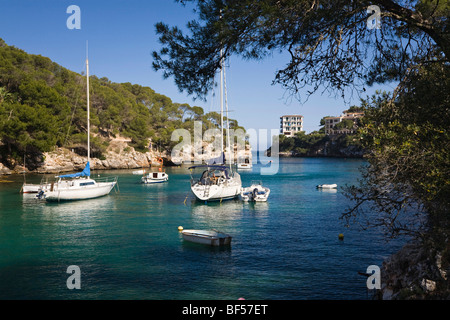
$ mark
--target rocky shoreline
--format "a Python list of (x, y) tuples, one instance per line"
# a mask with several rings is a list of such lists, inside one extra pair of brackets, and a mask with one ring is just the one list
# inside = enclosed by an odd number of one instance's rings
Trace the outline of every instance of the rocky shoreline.
[[(145, 168), (157, 164), (157, 152), (137, 152), (134, 148), (129, 146), (127, 140), (116, 140), (111, 143), (107, 151), (103, 154), (102, 159), (91, 157), (91, 169), (96, 170), (124, 169)], [(58, 173), (76, 171), (82, 170), (86, 164), (86, 157), (78, 154), (72, 150), (65, 148), (57, 148), (53, 151), (44, 153), (35, 160), (36, 164), (34, 164), (35, 169), (24, 168), (25, 172), (45, 174), (48, 173)], [(9, 174), (22, 173), (24, 169), (23, 165), (16, 165), (11, 169), (0, 163), (0, 174)]]
[[(154, 151), (142, 152), (137, 151), (129, 145), (130, 140), (125, 138), (117, 138), (110, 141), (109, 147), (102, 155), (101, 159), (91, 156), (90, 167), (94, 170), (132, 169), (143, 168), (147, 168), (153, 166), (159, 166), (158, 158), (162, 157), (164, 166), (168, 166), (177, 165), (178, 161), (183, 162), (193, 160), (193, 148), (176, 159), (172, 159), (171, 155), (168, 151), (158, 152)], [(82, 170), (86, 166), (87, 157), (67, 148), (57, 148), (53, 151), (49, 152), (45, 152), (31, 160), (27, 159), (27, 165), (24, 172), (41, 174), (70, 172)], [(0, 162), (0, 175), (5, 175), (23, 173), (24, 169), (22, 164), (15, 163), (9, 168)], [(248, 158), (252, 160), (251, 148), (248, 146), (243, 150), (238, 150), (235, 145), (235, 160), (242, 158)], [(210, 145), (204, 144), (203, 146), (206, 151), (204, 154), (196, 155), (196, 159), (203, 161), (217, 156), (212, 156)], [(228, 158), (226, 152), (225, 157)]]
[(381, 288), (376, 297), (383, 300), (424, 300), (429, 299), (438, 300), (443, 299), (447, 300), (450, 299), (450, 266), (446, 263), (443, 257), (443, 253), (430, 248), (418, 242), (413, 242), (405, 245), (397, 252), (384, 261), (381, 270)]

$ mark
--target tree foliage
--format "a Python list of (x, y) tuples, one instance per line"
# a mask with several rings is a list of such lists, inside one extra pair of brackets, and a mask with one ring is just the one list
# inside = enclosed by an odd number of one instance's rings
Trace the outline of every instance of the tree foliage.
[(447, 243), (450, 235), (450, 153), (450, 138), (449, 127), (450, 107), (450, 66), (444, 64), (430, 63), (417, 68), (404, 85), (401, 91), (394, 100), (391, 94), (381, 93), (365, 101), (366, 114), (361, 132), (363, 146), (372, 151), (367, 156), (370, 166), (366, 167), (363, 173), (363, 179), (359, 185), (347, 188), (348, 196), (357, 203), (343, 215), (350, 221), (363, 216), (374, 209), (380, 214), (374, 219), (367, 220), (368, 225), (382, 225), (391, 237), (401, 234), (406, 234), (435, 242), (442, 246)]
[[(194, 2), (200, 17), (188, 23), (186, 34), (178, 26), (170, 27), (162, 22), (156, 24), (156, 31), (163, 46), (161, 50), (153, 53), (155, 70), (162, 70), (165, 77), (173, 77), (179, 89), (202, 98), (213, 85), (214, 74), (220, 66), (220, 60), (234, 54), (250, 59), (261, 59), (275, 52), (286, 52), (289, 59), (283, 67), (276, 72), (274, 82), (281, 85), (294, 95), (307, 95), (321, 88), (344, 95), (348, 88), (362, 88), (375, 83), (402, 79), (413, 61), (437, 56), (440, 60), (450, 55), (450, 35), (449, 24), (450, 6), (448, 1), (430, 0), (400, 1), (388, 0), (251, 0), (230, 1), (224, 0), (185, 0), (181, 3)], [(370, 5), (377, 5), (381, 11), (381, 29), (369, 29), (366, 24), (369, 17), (367, 10)]]
[[(52, 150), (55, 146), (79, 149), (84, 147), (87, 142), (86, 80), (84, 76), (66, 69), (46, 58), (38, 55), (31, 55), (19, 49), (7, 45), (0, 38), (0, 161), (7, 162), (23, 159), (23, 155), (35, 155)], [(184, 128), (192, 132), (194, 120), (202, 120), (205, 127), (215, 126), (217, 119), (216, 114), (205, 114), (201, 107), (175, 103), (168, 97), (157, 93), (151, 88), (129, 83), (114, 83), (107, 79), (91, 75), (90, 80), (90, 100), (91, 146), (95, 154), (101, 155), (107, 146), (110, 139), (118, 135), (132, 139), (131, 143), (137, 150), (144, 151), (149, 147), (149, 138), (161, 151), (170, 148), (173, 144), (170, 138), (174, 128)]]

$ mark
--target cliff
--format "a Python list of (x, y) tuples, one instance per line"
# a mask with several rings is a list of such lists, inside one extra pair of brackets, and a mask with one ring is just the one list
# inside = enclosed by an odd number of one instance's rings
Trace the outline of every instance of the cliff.
[(400, 250), (388, 258), (383, 264), (381, 271), (381, 288), (378, 298), (385, 300), (408, 300), (441, 299), (450, 299), (450, 265), (447, 253), (429, 248), (419, 243), (411, 243), (406, 245)]
[[(118, 138), (111, 141), (109, 146), (101, 159), (95, 157), (91, 157), (91, 168), (95, 170), (124, 169), (129, 169), (146, 167), (150, 167), (152, 163), (156, 163), (156, 152), (139, 152), (129, 145), (130, 140), (125, 138)], [(56, 148), (54, 151), (46, 152), (27, 160), (27, 168), (24, 169), (28, 172), (45, 173), (56, 173), (76, 171), (82, 170), (86, 164), (87, 159), (85, 155), (81, 155), (73, 151), (66, 148)], [(11, 169), (0, 163), (0, 174), (8, 174), (23, 172), (23, 166), (17, 164)]]

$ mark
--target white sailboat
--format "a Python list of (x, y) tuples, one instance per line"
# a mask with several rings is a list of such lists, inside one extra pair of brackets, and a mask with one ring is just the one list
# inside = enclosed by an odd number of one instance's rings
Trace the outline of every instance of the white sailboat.
[[(228, 159), (229, 167), (225, 166), (225, 160), (223, 146), (223, 127), (224, 77), (224, 72), (223, 53), (221, 50), (222, 60), (221, 58), (220, 83), (221, 133), (221, 160), (213, 159), (212, 164), (196, 166), (190, 167), (191, 173), (191, 190), (198, 200), (206, 201), (231, 199), (237, 197), (240, 193), (242, 186), (240, 175), (236, 172), (232, 172), (231, 165), (232, 162), (230, 148), (230, 136), (228, 131), (227, 138), (227, 147), (230, 159)], [(192, 175), (194, 169), (202, 169), (201, 175), (197, 178)], [(226, 102), (225, 104), (228, 112), (228, 106)], [(225, 91), (225, 101), (227, 101)], [(229, 130), (228, 125), (227, 126), (227, 130)]]
[(116, 184), (117, 182), (117, 177), (112, 178), (112, 182), (107, 178), (94, 180), (90, 178), (90, 128), (89, 95), (89, 65), (88, 58), (86, 58), (87, 95), (87, 156), (88, 160), (86, 166), (82, 172), (72, 174), (57, 176), (58, 180), (52, 183), (44, 189), (40, 189), (38, 195), (39, 199), (43, 197), (48, 201), (82, 200), (95, 198), (109, 194)]

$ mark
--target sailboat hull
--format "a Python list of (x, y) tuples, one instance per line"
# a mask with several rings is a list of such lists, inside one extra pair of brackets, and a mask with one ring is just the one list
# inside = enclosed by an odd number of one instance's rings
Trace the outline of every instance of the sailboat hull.
[(116, 184), (116, 180), (112, 182), (99, 182), (89, 186), (71, 187), (66, 187), (62, 186), (60, 187), (56, 187), (55, 190), (45, 192), (45, 199), (48, 201), (65, 201), (82, 200), (95, 198), (107, 195), (113, 189)]
[(201, 185), (196, 184), (191, 187), (191, 190), (198, 200), (205, 201), (217, 201), (221, 200), (232, 199), (236, 197), (240, 194), (241, 186), (238, 182), (233, 184), (225, 185), (213, 185), (209, 186)]

